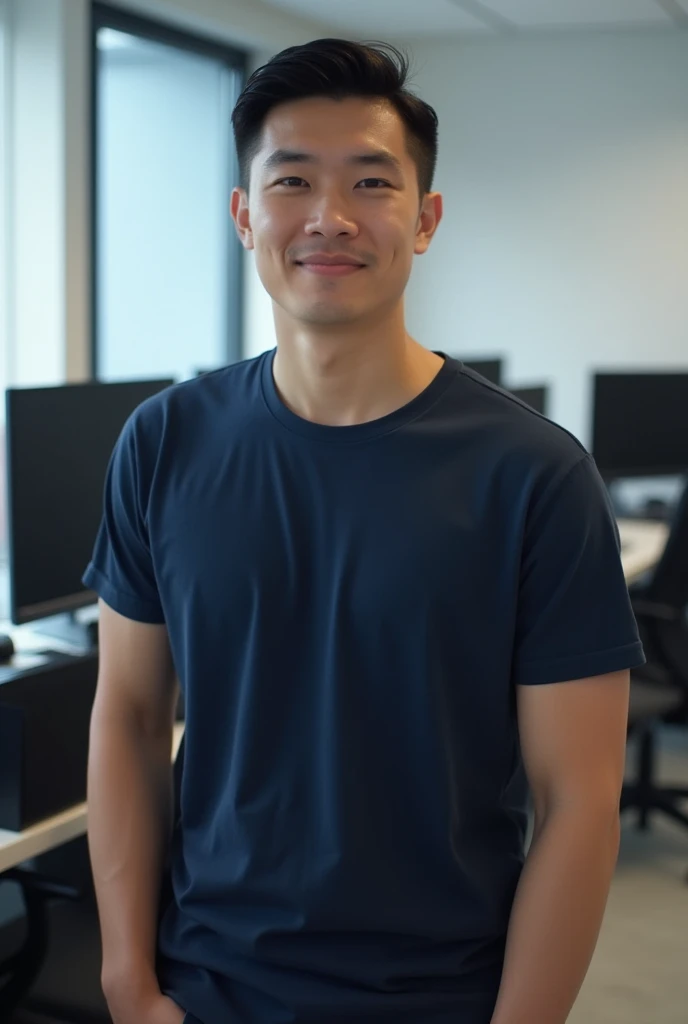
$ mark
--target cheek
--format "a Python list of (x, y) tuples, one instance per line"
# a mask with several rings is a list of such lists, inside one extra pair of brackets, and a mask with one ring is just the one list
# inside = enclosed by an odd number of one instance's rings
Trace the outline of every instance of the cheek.
[(389, 238), (388, 246), (389, 258), (389, 265), (400, 273), (406, 274), (412, 264), (415, 244), (415, 236), (408, 226), (404, 225)]
[(400, 213), (396, 216), (390, 217), (371, 225), (372, 231), (376, 242), (382, 251), (386, 251), (392, 257), (396, 259), (412, 252), (415, 244), (417, 224), (416, 220), (410, 220), (408, 216)]
[(268, 207), (262, 207), (257, 210), (252, 218), (255, 246), (266, 249), (285, 248), (298, 230), (298, 225), (293, 215), (287, 216), (284, 211)]

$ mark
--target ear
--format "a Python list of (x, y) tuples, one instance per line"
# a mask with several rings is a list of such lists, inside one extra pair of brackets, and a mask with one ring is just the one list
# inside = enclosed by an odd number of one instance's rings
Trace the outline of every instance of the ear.
[(234, 188), (232, 192), (230, 205), (231, 215), (239, 238), (245, 249), (250, 250), (254, 248), (253, 234), (250, 224), (248, 196), (246, 190), (242, 188)]
[(439, 192), (425, 194), (423, 199), (419, 216), (414, 249), (414, 254), (420, 255), (426, 252), (441, 220), (443, 212), (443, 199)]

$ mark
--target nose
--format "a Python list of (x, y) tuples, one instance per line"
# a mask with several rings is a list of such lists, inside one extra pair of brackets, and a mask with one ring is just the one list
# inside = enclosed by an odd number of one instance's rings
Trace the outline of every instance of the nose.
[(353, 237), (358, 234), (358, 227), (345, 200), (341, 195), (329, 194), (320, 197), (313, 205), (309, 213), (305, 227), (306, 233), (313, 236), (322, 236), (328, 238), (333, 238), (341, 236)]

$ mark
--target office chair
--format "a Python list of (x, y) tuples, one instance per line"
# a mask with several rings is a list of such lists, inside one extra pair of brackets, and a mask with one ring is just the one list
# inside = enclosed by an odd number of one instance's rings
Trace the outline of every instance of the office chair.
[(17, 868), (3, 874), (3, 880), (17, 882), (21, 888), (26, 912), (26, 921), (18, 921), (14, 933), (13, 951), (0, 965), (0, 975), (5, 975), (0, 990), (0, 1020), (14, 1020), (13, 1014), (25, 1009), (53, 1021), (68, 1024), (112, 1024), (100, 986), (100, 938), (97, 912), (86, 891), (31, 869)]
[(675, 511), (665, 549), (646, 586), (641, 591), (633, 590), (631, 597), (648, 663), (632, 673), (628, 733), (638, 735), (639, 745), (635, 779), (623, 785), (621, 811), (632, 809), (638, 811), (638, 826), (647, 829), (651, 811), (661, 812), (688, 829), (688, 809), (681, 806), (688, 798), (688, 785), (673, 786), (657, 783), (655, 771), (659, 724), (666, 721), (688, 725), (688, 482)]

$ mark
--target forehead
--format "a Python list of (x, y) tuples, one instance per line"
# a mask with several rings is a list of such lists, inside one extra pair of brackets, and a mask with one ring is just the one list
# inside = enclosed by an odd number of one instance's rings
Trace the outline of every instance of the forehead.
[(324, 98), (309, 98), (278, 105), (270, 111), (263, 125), (260, 146), (256, 153), (256, 165), (262, 165), (272, 152), (278, 149), (308, 152), (319, 158), (345, 157), (353, 151), (385, 148), (395, 155), (402, 163), (412, 161), (407, 151), (405, 126), (400, 116), (391, 104), (383, 99), (348, 98), (343, 100)]

